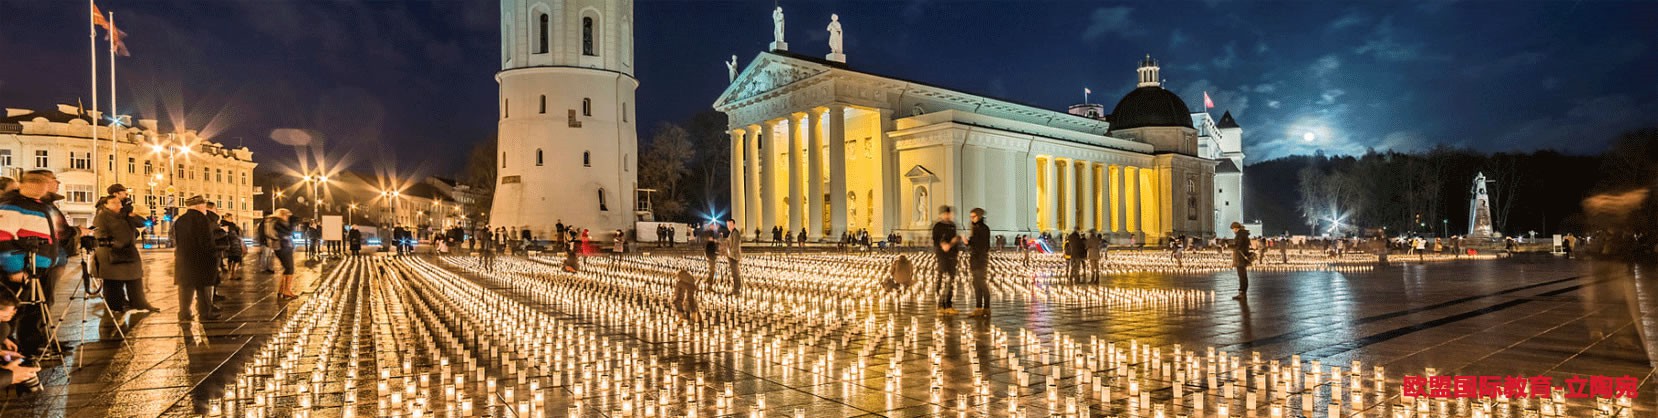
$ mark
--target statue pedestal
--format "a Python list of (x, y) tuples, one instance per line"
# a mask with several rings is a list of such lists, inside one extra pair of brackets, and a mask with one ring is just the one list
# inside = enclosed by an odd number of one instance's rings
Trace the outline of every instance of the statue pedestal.
[(770, 44), (770, 49), (774, 51), (788, 51), (788, 43), (781, 41), (775, 41)]
[(845, 63), (846, 61), (846, 55), (842, 53), (831, 53), (826, 55), (826, 59), (832, 61), (836, 62)]

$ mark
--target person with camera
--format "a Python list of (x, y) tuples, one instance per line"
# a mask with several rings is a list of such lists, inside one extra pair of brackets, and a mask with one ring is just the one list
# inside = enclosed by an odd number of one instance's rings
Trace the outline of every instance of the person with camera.
[(137, 231), (122, 213), (122, 199), (113, 195), (100, 198), (99, 210), (93, 220), (95, 241), (93, 269), (98, 277), (104, 279), (105, 301), (111, 311), (118, 316), (125, 310), (145, 311), (156, 310), (147, 302), (140, 280), (143, 275), (143, 267), (137, 245)]
[(11, 387), (17, 388), (19, 392), (35, 392), (41, 390), (41, 384), (36, 375), (41, 368), (22, 365), (26, 357), (17, 351), (17, 345), (9, 338), (11, 329), (8, 323), (18, 312), (20, 303), (18, 299), (9, 292), (0, 292), (0, 346), (0, 380), (0, 389)]
[(173, 240), (175, 244), (174, 265), (175, 282), (179, 287), (179, 318), (181, 322), (194, 320), (190, 310), (193, 301), (200, 319), (210, 321), (219, 319), (212, 306), (212, 290), (217, 278), (219, 257), (213, 236), (218, 227), (208, 214), (206, 199), (198, 195), (185, 200), (188, 210), (173, 222)]
[(50, 318), (47, 310), (53, 299), (53, 280), (59, 275), (69, 256), (76, 252), (80, 230), (69, 223), (54, 203), (61, 198), (56, 192), (60, 184), (51, 170), (31, 170), (23, 174), (18, 183), (18, 189), (0, 194), (0, 274), (8, 290), (24, 302), (11, 327), (17, 330), (19, 352), (32, 356), (45, 353), (48, 346), (47, 329)]

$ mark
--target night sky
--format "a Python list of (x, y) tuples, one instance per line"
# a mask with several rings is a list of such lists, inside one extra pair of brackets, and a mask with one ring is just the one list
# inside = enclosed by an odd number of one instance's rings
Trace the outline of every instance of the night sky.
[[(1245, 150), (1252, 161), (1310, 152), (1361, 153), (1368, 147), (1410, 151), (1446, 144), (1486, 151), (1555, 149), (1576, 153), (1598, 153), (1619, 131), (1654, 124), (1658, 103), (1657, 2), (1259, 2), (1235, 1), (1116, 3), (1084, 1), (785, 1), (787, 39), (795, 53), (825, 55), (829, 13), (839, 13), (845, 29), (848, 60), (853, 68), (1056, 109), (1080, 102), (1084, 86), (1109, 108), (1134, 85), (1136, 62), (1147, 53), (1163, 62), (1163, 79), (1192, 106), (1201, 106), (1205, 90), (1246, 129)], [(498, 4), (490, 0), (442, 1), (102, 0), (99, 7), (116, 13), (133, 56), (119, 60), (121, 111), (193, 127), (230, 146), (247, 144), (262, 163), (292, 167), (295, 151), (270, 137), (275, 128), (304, 128), (326, 139), (329, 158), (406, 173), (453, 173), (473, 142), (494, 137), (499, 49)], [(747, 64), (771, 40), (770, 1), (638, 1), (634, 11), (642, 141), (659, 122), (679, 121), (708, 108), (727, 83), (723, 61), (733, 54)], [(88, 96), (85, 2), (73, 0), (0, 0), (0, 107), (44, 109)]]

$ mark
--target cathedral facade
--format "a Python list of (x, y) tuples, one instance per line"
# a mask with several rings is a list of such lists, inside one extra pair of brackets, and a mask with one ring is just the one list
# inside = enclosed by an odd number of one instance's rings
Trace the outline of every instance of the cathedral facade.
[(824, 60), (778, 49), (776, 44), (743, 67), (712, 107), (728, 115), (732, 147), (731, 185), (734, 218), (744, 229), (805, 231), (810, 239), (838, 237), (842, 232), (866, 230), (875, 237), (893, 231), (912, 239), (927, 237), (940, 205), (987, 210), (987, 224), (996, 235), (1099, 231), (1118, 244), (1154, 243), (1172, 235), (1211, 236), (1233, 221), (1241, 221), (1241, 130), (1228, 114), (1218, 124), (1204, 112), (1192, 112), (1178, 96), (1162, 87), (1158, 64), (1148, 57), (1137, 70), (1140, 83), (1107, 114), (1101, 105), (1085, 104), (1058, 111), (855, 70), (838, 50)]

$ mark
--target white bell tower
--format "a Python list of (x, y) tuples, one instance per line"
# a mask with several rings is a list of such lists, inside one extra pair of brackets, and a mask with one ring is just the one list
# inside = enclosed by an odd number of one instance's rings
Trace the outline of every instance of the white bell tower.
[(636, 110), (632, 28), (632, 0), (500, 0), (502, 29), (502, 63), (496, 78), (499, 85), (498, 174), (489, 226), (531, 229), (538, 239), (550, 239), (554, 224), (561, 221), (566, 225), (590, 230), (594, 239), (609, 239), (611, 230), (631, 228), (634, 221), (637, 153)]

